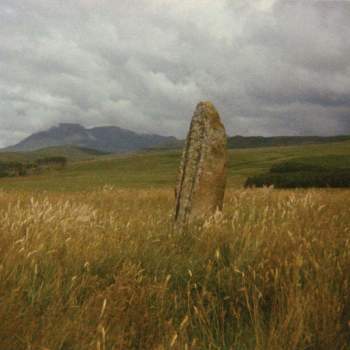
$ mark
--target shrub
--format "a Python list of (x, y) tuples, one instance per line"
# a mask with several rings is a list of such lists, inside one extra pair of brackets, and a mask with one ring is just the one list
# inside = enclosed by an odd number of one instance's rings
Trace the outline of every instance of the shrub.
[(26, 166), (23, 164), (19, 162), (0, 162), (0, 177), (7, 177), (18, 176), (22, 176), (26, 175)]
[(275, 173), (271, 172), (269, 173), (250, 177), (246, 180), (245, 187), (256, 187), (273, 186), (276, 188), (308, 188), (313, 187), (322, 188), (326, 187), (341, 188), (350, 187), (350, 170), (333, 170), (335, 171), (319, 172), (305, 172)]
[(45, 168), (63, 168), (66, 166), (67, 160), (65, 157), (48, 157), (46, 158), (42, 158), (37, 160), (33, 163), (24, 163), (12, 161), (0, 161), (0, 177), (13, 177), (24, 176), (32, 174), (36, 174), (40, 172), (40, 169)]
[(67, 162), (67, 158), (58, 156), (56, 157), (47, 157), (36, 160), (36, 164), (39, 166), (44, 167), (58, 167), (62, 168), (66, 166)]
[(324, 172), (328, 170), (327, 167), (319, 165), (311, 164), (306, 164), (301, 162), (295, 161), (286, 161), (288, 162), (279, 163), (271, 167), (270, 172), (273, 173), (279, 173), (300, 172)]
[(254, 187), (273, 186), (277, 188), (287, 188), (332, 187), (339, 188), (350, 187), (350, 168), (349, 157), (336, 156), (319, 156), (295, 159), (273, 165), (268, 173), (250, 177), (246, 180), (245, 187)]

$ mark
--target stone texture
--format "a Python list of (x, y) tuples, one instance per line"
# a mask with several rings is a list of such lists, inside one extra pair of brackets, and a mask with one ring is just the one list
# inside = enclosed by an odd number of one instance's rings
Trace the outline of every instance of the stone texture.
[(181, 229), (196, 221), (205, 219), (211, 216), (218, 210), (222, 210), (227, 174), (227, 139), (224, 126), (221, 122), (219, 114), (211, 102), (200, 102), (197, 106), (193, 116), (185, 147), (182, 158), (176, 189), (175, 227)]

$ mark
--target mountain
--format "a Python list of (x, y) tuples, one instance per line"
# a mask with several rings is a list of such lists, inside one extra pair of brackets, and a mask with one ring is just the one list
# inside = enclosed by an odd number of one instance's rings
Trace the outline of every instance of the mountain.
[(88, 129), (78, 124), (62, 123), (45, 131), (38, 132), (33, 134), (17, 144), (2, 150), (10, 152), (27, 151), (32, 151), (44, 148), (70, 145), (84, 148), (93, 149), (104, 152), (115, 153), (122, 153), (135, 151), (157, 147), (163, 144), (173, 143), (178, 140), (174, 137), (167, 137), (158, 135), (144, 134), (139, 134), (132, 131), (113, 126), (99, 127)]
[(228, 147), (231, 149), (254, 148), (267, 147), (288, 146), (310, 144), (315, 144), (330, 143), (348, 141), (350, 140), (350, 135), (328, 136), (283, 136), (269, 137), (255, 136), (247, 137), (236, 135), (238, 136), (228, 137)]
[[(158, 135), (144, 134), (139, 134), (129, 130), (113, 126), (97, 127), (88, 129), (78, 124), (66, 123), (62, 123), (57, 126), (41, 132), (35, 133), (13, 146), (4, 149), (0, 151), (5, 152), (23, 152), (34, 151), (45, 148), (51, 147), (71, 146), (81, 148), (94, 150), (107, 153), (124, 153), (148, 149), (175, 149), (182, 148), (184, 144), (184, 140), (179, 140), (174, 137), (167, 137)], [(328, 137), (310, 136), (289, 136), (267, 137), (256, 136), (246, 137), (237, 135), (228, 138), (228, 148), (233, 149), (266, 147), (283, 146), (340, 142), (350, 140), (350, 136), (344, 135)]]

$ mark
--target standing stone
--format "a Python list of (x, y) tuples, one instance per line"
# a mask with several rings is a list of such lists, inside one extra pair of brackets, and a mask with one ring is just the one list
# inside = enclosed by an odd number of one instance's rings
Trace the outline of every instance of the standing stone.
[(197, 106), (193, 116), (185, 147), (183, 154), (176, 190), (175, 227), (181, 230), (190, 223), (210, 217), (218, 210), (222, 210), (226, 182), (227, 170), (227, 139), (224, 126), (221, 122), (219, 114), (211, 102), (200, 102)]

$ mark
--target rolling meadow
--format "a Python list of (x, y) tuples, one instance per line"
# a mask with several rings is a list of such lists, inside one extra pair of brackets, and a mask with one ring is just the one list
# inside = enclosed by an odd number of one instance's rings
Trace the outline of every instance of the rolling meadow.
[[(350, 142), (326, 144), (234, 150), (230, 152), (229, 176), (223, 212), (208, 219), (203, 226), (194, 226), (182, 234), (173, 231), (174, 187), (180, 156), (178, 151), (156, 151), (120, 156), (103, 155), (89, 156), (76, 153), (64, 170), (52, 170), (36, 176), (0, 179), (0, 350), (53, 350), (94, 349), (98, 350), (149, 349), (210, 349), (214, 350), (350, 349), (350, 189), (312, 189), (279, 190), (271, 188), (245, 189), (243, 185), (247, 177), (263, 173), (280, 161), (321, 156), (324, 162), (333, 157), (350, 156)], [(6, 154), (7, 159), (16, 156)]]

